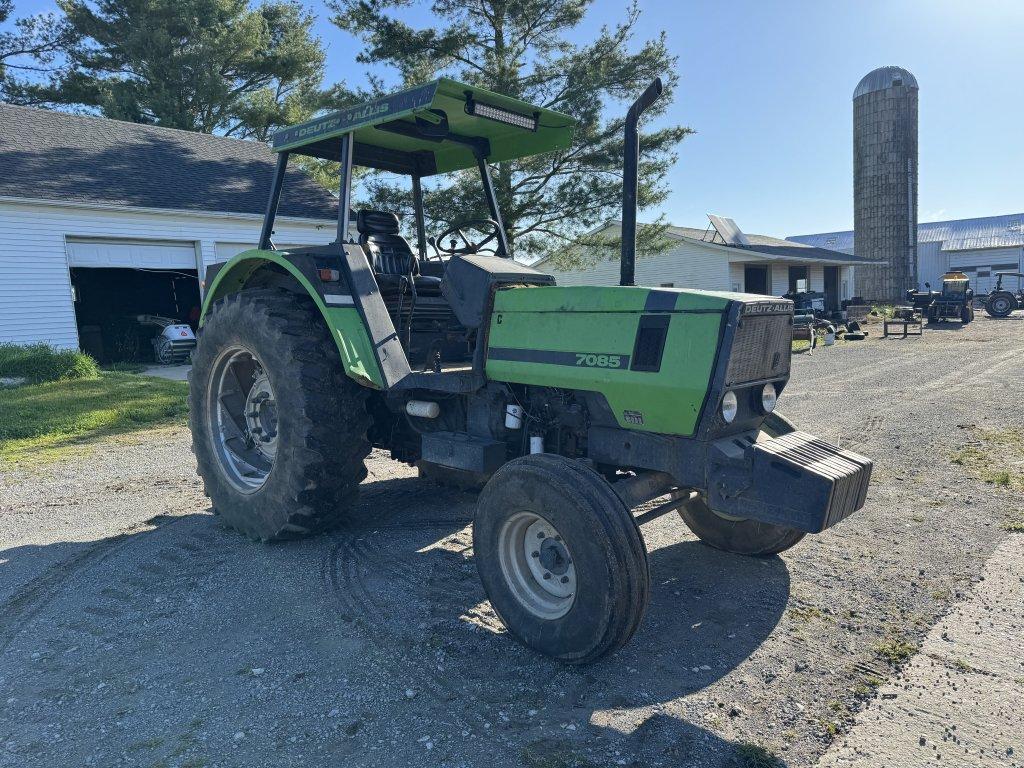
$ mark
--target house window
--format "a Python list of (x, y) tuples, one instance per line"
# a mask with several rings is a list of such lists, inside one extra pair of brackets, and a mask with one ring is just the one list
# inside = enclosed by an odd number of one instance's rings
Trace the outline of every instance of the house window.
[(842, 284), (841, 295), (843, 300), (850, 299), (849, 292), (849, 285), (848, 280), (843, 279)]
[(674, 282), (666, 282), (660, 284), (660, 287), (674, 287)]
[[(803, 290), (807, 290), (808, 276), (808, 268), (805, 266), (789, 266), (788, 273), (789, 292), (791, 293)], [(799, 281), (803, 281), (803, 287), (799, 287)]]

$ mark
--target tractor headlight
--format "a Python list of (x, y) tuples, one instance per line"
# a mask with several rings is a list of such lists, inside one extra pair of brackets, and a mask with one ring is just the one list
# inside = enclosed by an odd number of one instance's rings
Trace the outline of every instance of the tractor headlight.
[(737, 414), (738, 408), (737, 398), (734, 392), (729, 391), (722, 398), (721, 412), (723, 418), (726, 423), (732, 423)]
[(768, 383), (763, 387), (761, 395), (761, 404), (762, 410), (766, 413), (771, 413), (775, 408), (777, 401), (777, 393), (775, 387), (772, 383)]

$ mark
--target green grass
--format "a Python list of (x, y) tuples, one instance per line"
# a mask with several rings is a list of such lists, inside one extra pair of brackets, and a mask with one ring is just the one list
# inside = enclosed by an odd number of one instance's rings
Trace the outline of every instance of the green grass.
[(58, 350), (46, 344), (19, 345), (3, 342), (0, 346), (0, 377), (24, 378), (33, 383), (62, 380), (95, 378), (99, 372), (96, 361), (88, 355), (76, 350)]
[(891, 638), (882, 642), (875, 646), (876, 655), (880, 658), (894, 665), (898, 665), (904, 662), (913, 656), (917, 651), (917, 647), (914, 643), (902, 638)]
[(0, 465), (27, 460), (53, 460), (65, 450), (91, 442), (100, 437), (162, 425), (183, 423), (187, 410), (187, 387), (186, 383), (116, 372), (104, 372), (91, 379), (74, 379), (27, 385), (6, 390), (0, 398)]
[(871, 311), (881, 318), (892, 318), (894, 314), (894, 305), (881, 304), (879, 305), (872, 305)]
[(954, 452), (950, 457), (953, 464), (963, 467), (970, 475), (994, 487), (1013, 491), (1024, 490), (1024, 472), (1020, 471), (1024, 463), (1024, 430), (1012, 428), (1006, 429), (985, 429), (974, 427), (970, 434), (973, 442)]

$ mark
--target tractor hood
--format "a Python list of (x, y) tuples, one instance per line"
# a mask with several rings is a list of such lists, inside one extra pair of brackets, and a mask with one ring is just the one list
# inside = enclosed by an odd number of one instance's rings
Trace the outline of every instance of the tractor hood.
[(726, 310), (732, 300), (746, 304), (778, 303), (781, 311), (792, 312), (792, 303), (786, 300), (736, 293), (687, 289), (661, 288), (580, 286), (576, 287), (550, 287), (512, 288), (500, 291), (495, 301), (495, 310), (505, 312), (674, 312), (721, 312)]
[[(744, 429), (764, 416), (747, 406), (755, 390), (772, 381), (780, 393), (789, 374), (793, 305), (789, 300), (757, 295), (684, 289), (625, 287), (510, 287), (496, 292), (489, 329), (485, 373), (493, 380), (594, 392), (603, 395), (619, 427), (682, 436), (694, 435), (705, 412), (704, 432)], [(719, 399), (726, 390), (738, 392), (741, 404), (734, 426), (716, 422)]]

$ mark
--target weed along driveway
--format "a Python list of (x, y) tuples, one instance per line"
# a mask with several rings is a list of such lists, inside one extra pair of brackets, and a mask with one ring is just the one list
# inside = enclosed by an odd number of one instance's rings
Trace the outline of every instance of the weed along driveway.
[[(265, 766), (700, 766), (923, 765), (1020, 765), (1024, 747), (1018, 702), (1024, 691), (1024, 669), (985, 658), (1005, 633), (1015, 589), (985, 571), (1019, 554), (1023, 461), (1021, 454), (1024, 322), (1016, 315), (899, 340), (875, 338), (798, 356), (779, 409), (825, 439), (871, 456), (876, 461), (869, 500), (860, 514), (774, 558), (755, 559), (716, 552), (699, 543), (673, 514), (644, 527), (654, 590), (645, 620), (630, 645), (594, 665), (573, 668), (544, 659), (511, 640), (490, 608), (475, 574), (470, 528), (475, 496), (431, 485), (382, 456), (372, 455), (355, 521), (329, 534), (296, 543), (261, 546), (222, 528), (207, 507), (184, 428), (172, 420), (155, 430), (116, 434), (27, 462), (29, 436), (5, 433), (0, 483), (0, 766)], [(907, 716), (935, 678), (950, 686), (942, 721)], [(5, 421), (29, 406), (3, 390)], [(997, 700), (957, 704), (957, 689)], [(971, 710), (985, 713), (981, 728)]]

